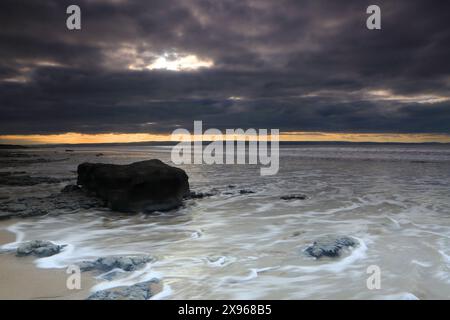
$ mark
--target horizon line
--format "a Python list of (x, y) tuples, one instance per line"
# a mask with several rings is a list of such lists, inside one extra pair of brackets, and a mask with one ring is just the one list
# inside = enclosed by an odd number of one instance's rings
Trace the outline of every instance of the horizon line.
[[(72, 132), (58, 134), (33, 134), (11, 135), (0, 135), (0, 144), (19, 145), (70, 145), (93, 144), (120, 144), (153, 143), (177, 143), (182, 141), (182, 136), (176, 134), (177, 139), (174, 140), (170, 134), (125, 133), (109, 133), (87, 134)], [(343, 142), (368, 143), (450, 143), (450, 134), (440, 133), (355, 133), (333, 132), (306, 132), (292, 131), (290, 132), (280, 132), (279, 137), (280, 143), (293, 142), (301, 143), (302, 142)], [(203, 135), (200, 139), (196, 139), (194, 135), (189, 136), (188, 141), (192, 142), (197, 141), (211, 142), (216, 141), (259, 141), (259, 138), (253, 139), (247, 135), (236, 135), (229, 137), (225, 135)], [(270, 133), (266, 138), (270, 142)]]

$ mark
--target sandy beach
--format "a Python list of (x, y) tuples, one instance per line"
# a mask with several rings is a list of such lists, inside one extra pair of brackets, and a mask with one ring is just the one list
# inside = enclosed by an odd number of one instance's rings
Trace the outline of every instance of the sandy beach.
[[(65, 269), (40, 269), (35, 266), (33, 262), (35, 257), (17, 257), (13, 254), (3, 253), (0, 257), (0, 299), (14, 300), (29, 299), (62, 299), (66, 300), (79, 299), (84, 299), (88, 297), (90, 292), (90, 288), (95, 284), (95, 279), (87, 273), (84, 273), (81, 279), (81, 290), (69, 290), (66, 286), (67, 275)], [(15, 241), (15, 235), (4, 229), (10, 225), (15, 223), (14, 219), (13, 220), (0, 221), (0, 245)]]

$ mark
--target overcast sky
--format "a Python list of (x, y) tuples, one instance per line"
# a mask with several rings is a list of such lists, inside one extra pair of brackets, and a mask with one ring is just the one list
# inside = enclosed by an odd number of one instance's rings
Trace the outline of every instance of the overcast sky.
[[(69, 132), (92, 133), (122, 132), (127, 133), (167, 133), (178, 127), (191, 128), (194, 120), (204, 120), (204, 126), (220, 128), (278, 128), (283, 131), (309, 131), (375, 133), (450, 133), (450, 1), (399, 1), (241, 0), (181, 1), (157, 0), (143, 1), (121, 0), (0, 0), (0, 134), (49, 134)], [(69, 31), (66, 27), (66, 6), (77, 3), (82, 9), (82, 31)], [(382, 30), (372, 31), (366, 28), (366, 7), (377, 3), (382, 9)]]

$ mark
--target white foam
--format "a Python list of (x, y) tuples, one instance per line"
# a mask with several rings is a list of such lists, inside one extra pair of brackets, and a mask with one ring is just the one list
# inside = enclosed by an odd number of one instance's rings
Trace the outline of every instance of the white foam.
[[(55, 268), (55, 269), (67, 267), (68, 263), (67, 262), (73, 255), (74, 250), (74, 246), (72, 245), (66, 245), (59, 253), (49, 257), (40, 258), (36, 260), (35, 261), (36, 266), (40, 268), (47, 269), (51, 269)], [(63, 243), (61, 243), (53, 242), (58, 245), (63, 245)]]
[(396, 220), (389, 216), (386, 217), (392, 222), (395, 229), (399, 229), (401, 228), (400, 223)]
[(231, 284), (236, 283), (246, 282), (247, 281), (252, 280), (258, 277), (258, 274), (269, 270), (275, 269), (278, 267), (268, 267), (264, 268), (251, 268), (249, 271), (248, 275), (244, 276), (227, 276), (223, 278), (222, 277), (222, 282), (225, 283)]
[(114, 280), (110, 281), (105, 281), (98, 284), (91, 288), (91, 292), (93, 292), (110, 289), (112, 288), (130, 286), (134, 285), (138, 283), (149, 281), (153, 279), (161, 279), (162, 277), (161, 273), (153, 271), (151, 264), (147, 264), (143, 269), (135, 270), (137, 271), (132, 272), (129, 276)]
[(232, 257), (222, 256), (218, 257), (216, 259), (208, 257), (206, 258), (207, 264), (208, 266), (213, 267), (220, 267), (222, 268), (231, 264), (235, 261), (236, 261), (236, 258)]
[(438, 250), (438, 251), (444, 259), (447, 265), (448, 264), (449, 266), (450, 262), (450, 256), (446, 254), (443, 250)]
[(419, 261), (417, 260), (412, 260), (411, 263), (414, 264), (418, 265), (419, 266), (428, 268), (432, 266), (432, 263)]

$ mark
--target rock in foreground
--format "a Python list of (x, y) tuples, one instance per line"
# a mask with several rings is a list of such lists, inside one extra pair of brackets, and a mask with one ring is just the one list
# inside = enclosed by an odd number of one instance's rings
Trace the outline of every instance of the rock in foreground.
[(331, 257), (339, 257), (343, 249), (350, 247), (354, 247), (358, 245), (358, 242), (352, 238), (348, 237), (328, 237), (322, 238), (315, 241), (312, 246), (309, 247), (304, 251), (311, 256), (316, 258), (320, 258), (324, 256)]
[(117, 257), (108, 257), (100, 258), (94, 261), (84, 261), (79, 265), (82, 272), (86, 271), (97, 270), (105, 272), (118, 268), (124, 271), (133, 271), (142, 267), (147, 263), (153, 260), (150, 256), (119, 256)]
[(61, 249), (65, 247), (64, 245), (56, 245), (49, 241), (36, 240), (28, 242), (22, 244), (18, 247), (16, 252), (17, 256), (23, 256), (34, 255), (40, 257), (48, 257), (60, 253)]
[(189, 188), (188, 177), (184, 170), (170, 166), (156, 159), (133, 163), (129, 165), (121, 165), (94, 163), (84, 163), (78, 166), (78, 184), (90, 193), (104, 200), (109, 208), (116, 211), (129, 212), (145, 212), (170, 210), (176, 208), (182, 204), (183, 197), (189, 194)]
[(136, 284), (132, 286), (126, 287), (121, 287), (98, 291), (91, 295), (86, 299), (90, 300), (147, 300), (153, 296), (151, 288), (152, 285), (158, 283), (157, 279), (152, 280)]

